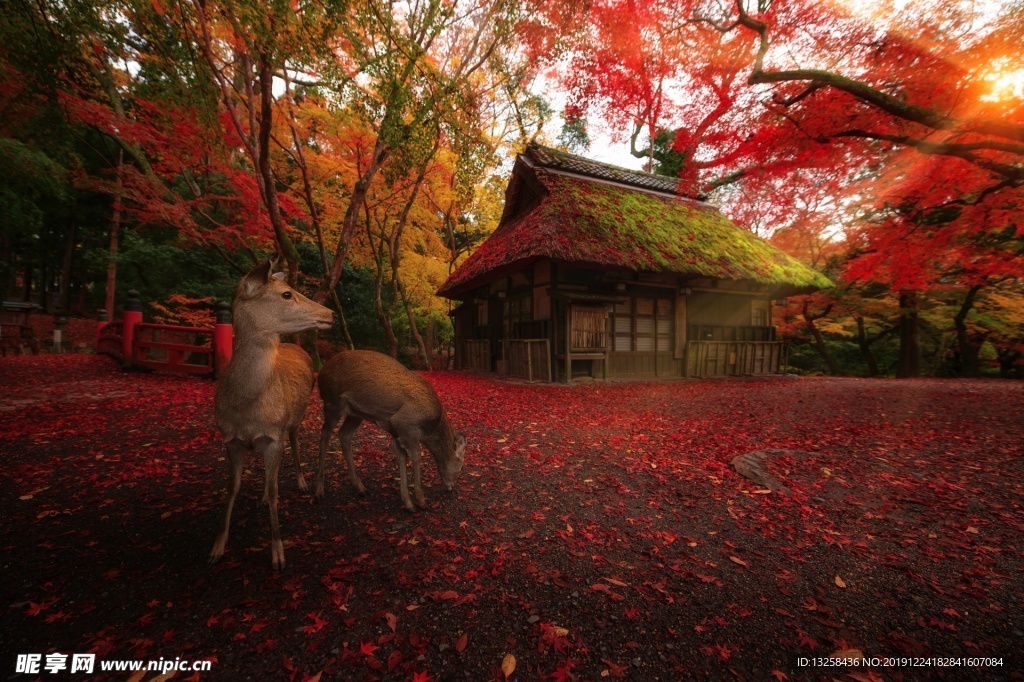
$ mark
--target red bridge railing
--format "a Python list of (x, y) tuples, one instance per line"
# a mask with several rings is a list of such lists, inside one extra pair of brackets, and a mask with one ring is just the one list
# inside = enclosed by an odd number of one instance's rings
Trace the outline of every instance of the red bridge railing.
[(230, 362), (232, 350), (232, 330), (229, 305), (223, 302), (218, 305), (217, 324), (212, 327), (193, 327), (148, 323), (142, 322), (142, 307), (138, 292), (133, 290), (128, 293), (123, 320), (108, 323), (101, 313), (97, 334), (97, 351), (117, 358), (126, 369), (143, 368), (151, 370), (192, 374), (215, 377)]

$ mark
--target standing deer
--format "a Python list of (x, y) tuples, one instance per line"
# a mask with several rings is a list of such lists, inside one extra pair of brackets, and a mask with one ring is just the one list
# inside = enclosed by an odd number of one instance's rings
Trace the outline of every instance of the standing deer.
[(290, 440), (296, 467), (298, 487), (305, 491), (306, 486), (299, 464), (297, 430), (304, 417), (313, 387), (313, 364), (308, 354), (296, 344), (280, 343), (279, 336), (314, 329), (329, 329), (334, 320), (333, 312), (295, 291), (283, 281), (283, 273), (271, 274), (275, 260), (256, 267), (242, 279), (236, 290), (232, 304), (234, 331), (233, 356), (218, 382), (215, 397), (215, 419), (227, 448), (229, 471), (224, 525), (211, 550), (209, 561), (211, 566), (222, 558), (227, 540), (233, 507), (240, 486), (244, 462), (250, 449), (263, 456), (265, 471), (264, 499), (270, 510), (272, 564), (278, 571), (285, 567), (284, 550), (280, 536), (277, 510), (278, 496), (278, 475), (286, 434)]
[(420, 454), (424, 444), (434, 457), (444, 488), (450, 491), (463, 465), (466, 442), (463, 436), (454, 432), (443, 410), (437, 395), (426, 380), (390, 357), (376, 351), (342, 351), (334, 356), (323, 366), (318, 379), (319, 392), (323, 400), (324, 422), (320, 438), (319, 463), (315, 484), (315, 497), (320, 498), (324, 493), (324, 466), (327, 447), (338, 424), (342, 422), (339, 436), (353, 486), (362, 495), (366, 491), (355, 468), (351, 447), (353, 434), (363, 420), (372, 420), (392, 436), (393, 448), (398, 460), (402, 501), (409, 512), (416, 511), (408, 491), (406, 457), (412, 460), (415, 502), (421, 509), (426, 507), (421, 481)]

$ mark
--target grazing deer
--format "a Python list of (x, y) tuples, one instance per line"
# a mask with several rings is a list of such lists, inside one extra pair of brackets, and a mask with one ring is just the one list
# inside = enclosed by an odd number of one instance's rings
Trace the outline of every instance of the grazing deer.
[(329, 329), (334, 320), (333, 312), (295, 291), (283, 281), (283, 273), (271, 274), (275, 261), (268, 261), (255, 268), (242, 279), (236, 290), (232, 304), (234, 331), (233, 358), (218, 381), (215, 397), (215, 418), (227, 449), (229, 472), (224, 526), (216, 539), (209, 558), (211, 566), (222, 558), (227, 540), (233, 507), (240, 486), (244, 462), (250, 449), (263, 456), (265, 471), (264, 499), (270, 510), (272, 565), (280, 571), (285, 565), (283, 545), (280, 536), (277, 511), (278, 493), (278, 473), (286, 435), (290, 440), (296, 467), (299, 488), (305, 490), (306, 486), (299, 464), (297, 430), (303, 420), (313, 388), (313, 364), (308, 354), (296, 344), (280, 343), (279, 336), (314, 329)]
[(363, 420), (372, 420), (392, 436), (393, 448), (398, 460), (402, 500), (407, 511), (415, 511), (408, 489), (406, 457), (412, 460), (415, 502), (421, 509), (426, 507), (421, 481), (420, 457), (421, 445), (425, 445), (434, 457), (444, 488), (450, 491), (463, 465), (466, 442), (463, 436), (454, 432), (443, 410), (437, 395), (426, 380), (390, 357), (375, 351), (342, 351), (334, 356), (323, 366), (318, 379), (319, 392), (323, 400), (324, 422), (320, 438), (319, 463), (315, 484), (315, 497), (320, 498), (324, 493), (324, 466), (327, 447), (338, 424), (342, 422), (339, 436), (353, 486), (361, 495), (366, 492), (354, 465), (351, 444), (353, 434)]

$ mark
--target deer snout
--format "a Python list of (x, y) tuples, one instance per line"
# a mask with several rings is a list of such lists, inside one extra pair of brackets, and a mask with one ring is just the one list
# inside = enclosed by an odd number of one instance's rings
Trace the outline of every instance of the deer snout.
[(334, 326), (336, 320), (336, 316), (334, 312), (325, 308), (325, 312), (317, 316), (317, 328), (320, 330), (327, 330)]

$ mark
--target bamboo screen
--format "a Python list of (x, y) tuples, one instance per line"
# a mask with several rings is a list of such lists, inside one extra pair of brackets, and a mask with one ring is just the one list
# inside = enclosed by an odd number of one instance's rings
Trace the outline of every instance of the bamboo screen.
[(573, 304), (572, 309), (571, 327), (572, 325), (571, 345), (573, 349), (604, 350), (606, 346), (606, 310), (604, 306), (585, 306)]

